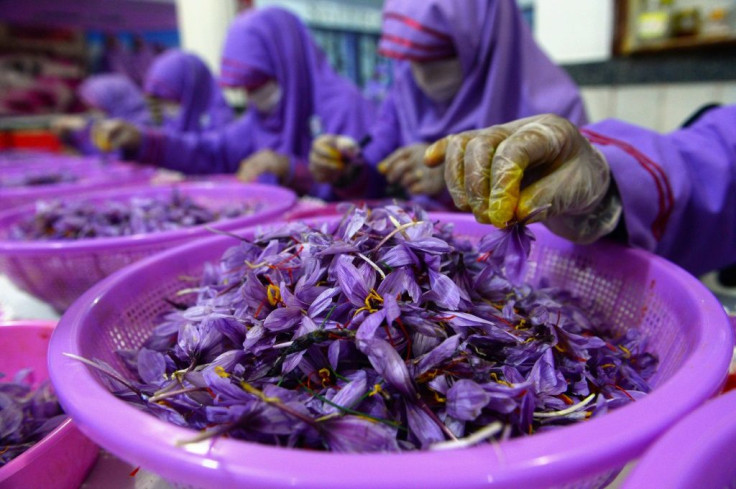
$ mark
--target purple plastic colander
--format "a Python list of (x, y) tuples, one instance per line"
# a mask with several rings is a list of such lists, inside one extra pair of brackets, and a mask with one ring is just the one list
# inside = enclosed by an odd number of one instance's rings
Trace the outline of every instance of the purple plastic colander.
[[(662, 362), (652, 381), (655, 389), (642, 399), (590, 421), (523, 438), (450, 452), (419, 452), (395, 454), (339, 454), (272, 447), (224, 438), (180, 446), (175, 442), (192, 438), (197, 432), (172, 425), (121, 401), (107, 391), (95, 371), (63, 354), (70, 353), (107, 362), (125, 372), (115, 350), (140, 347), (161, 313), (171, 310), (165, 300), (186, 286), (179, 277), (200, 275), (205, 262), (218, 262), (224, 250), (237, 243), (233, 238), (221, 236), (194, 242), (149, 258), (116, 273), (84, 294), (64, 315), (51, 341), (50, 356), (51, 373), (62, 403), (83, 432), (107, 450), (125, 460), (187, 487), (215, 488), (232, 487), (339, 489), (397, 488), (586, 488), (606, 485), (627, 462), (639, 456), (658, 435), (718, 391), (726, 376), (732, 349), (732, 333), (722, 306), (699, 281), (673, 264), (646, 252), (606, 243), (586, 247), (576, 246), (534, 225), (536, 236), (528, 278), (535, 284), (542, 279), (576, 294), (595, 298), (596, 307), (618, 328), (640, 327), (650, 339), (650, 346)], [(466, 214), (433, 214), (433, 218), (454, 223), (457, 234), (477, 240), (489, 229)], [(257, 231), (252, 227), (237, 233), (250, 237)]]
[(0, 209), (8, 209), (35, 202), (40, 199), (64, 198), (80, 193), (124, 186), (137, 185), (149, 182), (157, 172), (154, 168), (123, 162), (111, 162), (106, 164), (95, 158), (76, 159), (70, 159), (66, 157), (59, 157), (57, 161), (49, 159), (42, 164), (31, 164), (9, 168), (3, 168), (0, 180), (27, 175), (46, 175), (50, 173), (62, 173), (72, 175), (77, 178), (73, 181), (46, 185), (39, 185), (20, 187), (4, 187), (0, 184)]
[(22, 150), (0, 150), (0, 168), (4, 168), (29, 164), (46, 163), (49, 159), (53, 160), (57, 160), (62, 158), (71, 160), (74, 159), (79, 160), (87, 158), (82, 156), (30, 149), (24, 149)]
[(0, 270), (19, 288), (48, 303), (61, 313), (78, 297), (94, 284), (122, 267), (155, 253), (178, 245), (192, 239), (212, 235), (207, 227), (228, 230), (279, 219), (295, 203), (296, 195), (288, 189), (265, 185), (221, 182), (206, 182), (190, 183), (184, 182), (170, 185), (129, 187), (77, 195), (74, 199), (96, 201), (125, 201), (135, 197), (170, 198), (174, 189), (203, 206), (215, 210), (236, 204), (252, 203), (260, 206), (255, 212), (238, 217), (216, 221), (208, 224), (169, 231), (112, 238), (102, 238), (67, 241), (14, 241), (7, 238), (13, 224), (35, 213), (35, 205), (23, 206), (0, 214)]
[(736, 466), (734, 459), (736, 444), (736, 391), (730, 391), (710, 401), (687, 416), (668, 431), (651, 446), (623, 482), (622, 489), (648, 489), (656, 487), (672, 489), (714, 488), (719, 489), (736, 488)]
[[(32, 447), (0, 468), (0, 489), (39, 488), (76, 489), (80, 486), (98, 455), (98, 447), (81, 433), (68, 418), (60, 425)], [(0, 371), (10, 377), (23, 368), (31, 368), (34, 387), (44, 380), (48, 378), (47, 361), (47, 350), (50, 337), (56, 323), (52, 321), (17, 321), (0, 323)]]

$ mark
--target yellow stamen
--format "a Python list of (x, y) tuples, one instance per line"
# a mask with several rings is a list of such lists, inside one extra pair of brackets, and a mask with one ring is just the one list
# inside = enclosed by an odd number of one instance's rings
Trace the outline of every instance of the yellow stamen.
[(624, 352), (625, 356), (627, 359), (631, 357), (631, 352), (626, 347), (622, 345), (618, 345), (620, 349)]
[(434, 391), (434, 397), (437, 402), (442, 403), (446, 402), (446, 398), (441, 396), (438, 392)]
[(380, 384), (375, 384), (372, 389), (369, 393), (368, 396), (373, 396), (378, 394), (382, 392), (382, 388)]
[(331, 382), (331, 374), (330, 370), (326, 368), (321, 368), (323, 369), (318, 370), (318, 374), (322, 380), (321, 381), (323, 387), (324, 387)]
[(281, 300), (281, 296), (280, 289), (277, 285), (273, 284), (269, 284), (267, 288), (267, 297), (268, 301), (271, 306), (276, 306)]
[(499, 378), (496, 372), (490, 372), (490, 377), (497, 383), (504, 385), (508, 387), (513, 387), (511, 383), (502, 379), (499, 379)]
[(269, 397), (265, 395), (262, 391), (254, 387), (245, 381), (241, 381), (240, 384), (241, 388), (247, 392), (254, 395), (265, 402), (272, 403), (281, 403), (280, 399), (276, 397)]
[(222, 378), (229, 378), (230, 374), (227, 372), (225, 370), (222, 366), (216, 366), (214, 370), (217, 375)]
[(369, 313), (373, 313), (378, 311), (377, 305), (372, 302), (373, 301), (377, 302), (381, 305), (384, 301), (383, 299), (373, 288), (365, 298), (365, 305), (357, 310), (354, 314), (355, 315), (362, 311), (368, 311)]

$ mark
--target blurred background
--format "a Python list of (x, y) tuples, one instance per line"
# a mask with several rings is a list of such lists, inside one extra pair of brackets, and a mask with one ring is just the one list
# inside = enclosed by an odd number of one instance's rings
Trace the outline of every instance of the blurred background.
[[(43, 0), (0, 0), (0, 147), (55, 145), (42, 131), (48, 115), (81, 110), (74, 89), (86, 75), (105, 72), (123, 72), (139, 82), (154, 56), (169, 47), (181, 47), (201, 55), (216, 74), (219, 69), (220, 48), (229, 22), (240, 10), (268, 5), (281, 5), (297, 13), (308, 25), (336, 69), (357, 83), (370, 98), (380, 99), (390, 81), (389, 61), (376, 53), (380, 27), (382, 0)], [(615, 117), (663, 132), (677, 128), (697, 109), (709, 103), (736, 103), (736, 0), (517, 0), (539, 43), (556, 63), (562, 64), (581, 88), (591, 121)], [(235, 94), (227, 94), (232, 105), (243, 108), (245, 102)]]

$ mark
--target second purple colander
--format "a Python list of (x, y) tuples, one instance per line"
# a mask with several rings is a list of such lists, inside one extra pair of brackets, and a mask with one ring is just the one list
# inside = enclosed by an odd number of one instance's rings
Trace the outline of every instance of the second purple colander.
[(178, 184), (154, 186), (138, 186), (77, 195), (73, 199), (96, 202), (128, 201), (132, 198), (170, 198), (174, 190), (204, 207), (215, 210), (240, 204), (253, 204), (257, 206), (252, 213), (217, 221), (204, 225), (185, 227), (174, 230), (118, 237), (72, 240), (20, 241), (8, 239), (12, 226), (36, 212), (33, 205), (25, 206), (0, 214), (0, 269), (17, 287), (50, 304), (58, 311), (63, 311), (88, 288), (120, 268), (155, 253), (178, 245), (195, 238), (211, 235), (207, 227), (230, 230), (254, 224), (277, 220), (296, 202), (296, 195), (288, 189), (273, 186), (230, 182), (205, 182), (191, 183), (183, 182)]

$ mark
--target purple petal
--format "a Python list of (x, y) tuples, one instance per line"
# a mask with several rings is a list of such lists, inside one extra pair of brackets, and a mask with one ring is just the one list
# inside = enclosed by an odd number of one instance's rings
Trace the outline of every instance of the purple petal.
[(535, 363), (530, 374), (530, 380), (532, 380), (535, 392), (551, 395), (555, 395), (563, 393), (567, 390), (567, 384), (561, 372), (556, 369), (552, 350), (548, 348), (540, 358)]
[(282, 308), (277, 308), (270, 313), (264, 321), (263, 327), (270, 331), (284, 331), (290, 329), (302, 319), (301, 310), (297, 308), (284, 307)]
[(436, 237), (425, 237), (417, 240), (407, 241), (406, 245), (414, 249), (416, 249), (430, 253), (447, 253), (452, 251), (452, 247), (446, 242)]
[(405, 396), (411, 399), (416, 399), (417, 394), (405, 363), (396, 350), (386, 341), (375, 338), (371, 340), (357, 340), (358, 349), (367, 356), (374, 369), (393, 387)]
[(455, 335), (446, 339), (430, 352), (422, 356), (416, 366), (416, 375), (420, 375), (439, 365), (453, 356), (457, 350), (460, 340), (460, 335)]
[(141, 348), (139, 351), (137, 360), (138, 372), (139, 375), (144, 382), (150, 384), (159, 384), (166, 380), (165, 374), (166, 368), (166, 363), (163, 354), (146, 348)]
[(403, 244), (399, 244), (386, 251), (381, 257), (380, 262), (390, 267), (395, 268), (406, 266), (419, 266), (420, 261), (416, 254), (406, 246)]
[(367, 286), (363, 277), (358, 270), (352, 263), (352, 259), (348, 256), (340, 256), (337, 260), (335, 268), (336, 278), (341, 290), (352, 304), (359, 307), (365, 306), (365, 300), (371, 291)]
[(340, 293), (340, 289), (336, 287), (335, 288), (331, 288), (324, 291), (315, 299), (309, 307), (308, 311), (308, 315), (314, 317), (319, 315), (329, 307), (332, 305), (332, 299)]
[(452, 310), (457, 309), (460, 302), (460, 291), (456, 284), (447, 276), (429, 269), (430, 286), (431, 288), (430, 292), (425, 295), (425, 298), (429, 298), (439, 306), (445, 308)]
[(306, 349), (301, 351), (287, 355), (282, 365), (281, 371), (282, 375), (286, 375), (297, 367), (302, 360), (306, 353)]
[(414, 303), (418, 303), (421, 299), (422, 293), (420, 286), (416, 282), (413, 272), (409, 269), (405, 268), (399, 268), (389, 273), (379, 286), (377, 290), (380, 296), (390, 295), (397, 296), (407, 292)]
[(386, 314), (384, 310), (380, 310), (367, 316), (360, 325), (356, 333), (356, 341), (357, 343), (373, 340), (378, 329), (385, 320)]
[[(351, 408), (358, 403), (367, 391), (367, 382), (365, 372), (359, 371), (357, 376), (350, 382), (342, 387), (332, 399), (329, 399), (335, 404), (345, 407)], [(328, 414), (336, 412), (340, 412), (339, 408), (326, 403), (324, 407), (324, 412)]]
[(348, 415), (326, 421), (322, 424), (327, 444), (332, 451), (340, 453), (385, 452), (393, 452), (400, 451), (396, 439), (396, 430), (388, 425), (370, 420)]
[(420, 444), (421, 448), (425, 448), (434, 443), (447, 440), (444, 433), (434, 420), (418, 406), (412, 403), (406, 403), (406, 411), (409, 428), (412, 435), (416, 437)]
[(491, 398), (490, 394), (475, 382), (467, 379), (460, 379), (454, 383), (447, 393), (447, 411), (449, 415), (460, 420), (471, 421), (477, 418), (480, 414), (482, 409), (487, 405)]

